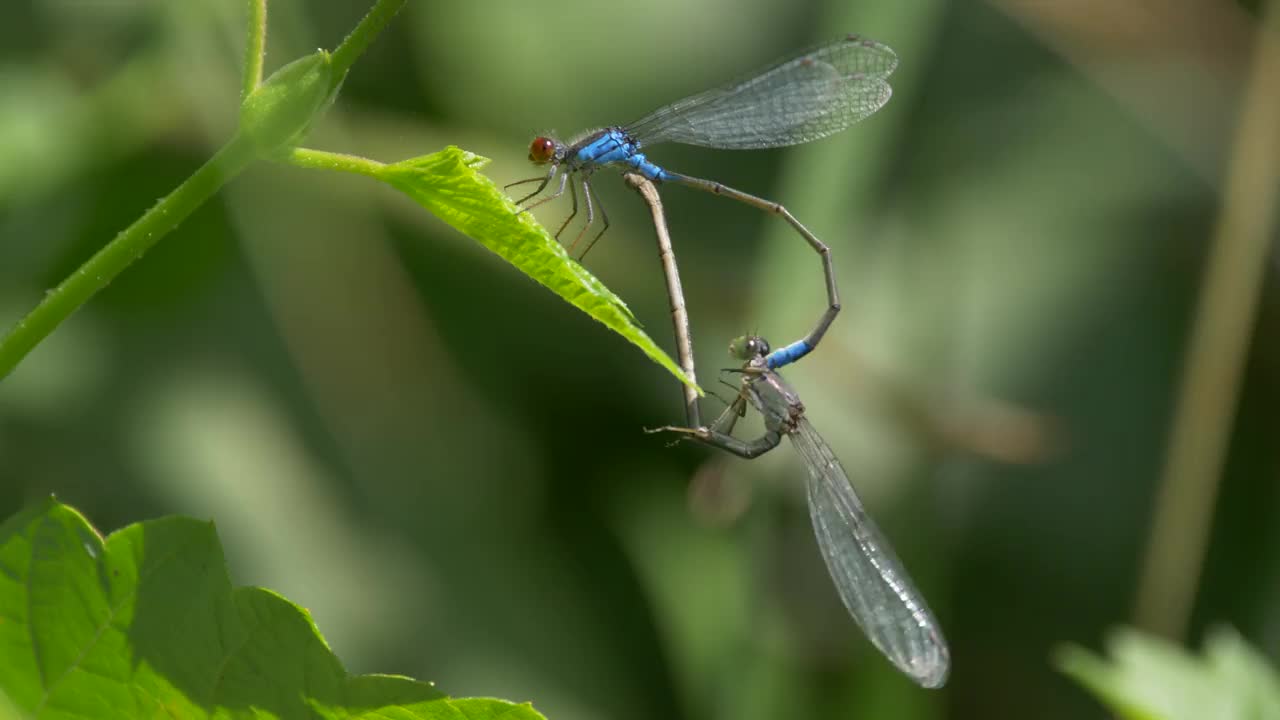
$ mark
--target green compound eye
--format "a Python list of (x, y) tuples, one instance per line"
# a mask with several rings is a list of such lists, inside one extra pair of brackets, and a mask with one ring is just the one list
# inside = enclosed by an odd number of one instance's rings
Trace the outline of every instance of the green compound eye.
[(767, 355), (770, 350), (769, 344), (764, 338), (757, 336), (741, 336), (731, 341), (729, 348), (730, 356), (740, 360), (749, 360), (754, 357)]

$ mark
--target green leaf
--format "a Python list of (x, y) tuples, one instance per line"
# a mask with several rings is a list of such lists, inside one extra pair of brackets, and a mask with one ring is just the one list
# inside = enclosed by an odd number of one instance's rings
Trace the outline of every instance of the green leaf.
[(637, 320), (621, 300), (577, 262), (573, 260), (559, 243), (527, 213), (516, 214), (516, 206), (490, 179), (477, 171), (489, 160), (451, 145), (443, 151), (382, 166), (376, 176), (395, 187), (455, 228), (476, 240), (573, 305), (624, 337), (683, 382), (701, 391), (668, 355), (662, 351), (640, 327)]
[(1128, 628), (1111, 633), (1106, 642), (1111, 659), (1107, 660), (1077, 646), (1064, 647), (1058, 654), (1057, 663), (1064, 672), (1073, 677), (1122, 717), (1134, 720), (1249, 720), (1280, 717), (1280, 678), (1264, 657), (1251, 647), (1233, 630), (1223, 627), (1210, 631), (1202, 658), (1166, 641)]
[(483, 698), (450, 699), (428, 684), (397, 676), (349, 676), (323, 640), (306, 611), (275, 593), (261, 588), (232, 588), (213, 524), (177, 516), (127, 526), (104, 540), (76, 511), (51, 499), (0, 524), (0, 694), (22, 715), (43, 718), (386, 718), (535, 720), (542, 717), (528, 705)]

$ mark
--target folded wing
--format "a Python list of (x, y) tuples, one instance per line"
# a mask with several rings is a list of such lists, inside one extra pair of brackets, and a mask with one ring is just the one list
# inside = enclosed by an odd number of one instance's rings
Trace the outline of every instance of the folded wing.
[(886, 540), (862, 506), (843, 468), (829, 447), (805, 419), (801, 418), (795, 431), (790, 435), (808, 470), (807, 491), (811, 517), (820, 549), (842, 601), (872, 643), (902, 671), (924, 687), (935, 688), (945, 684), (949, 668), (949, 651), (938, 624)]

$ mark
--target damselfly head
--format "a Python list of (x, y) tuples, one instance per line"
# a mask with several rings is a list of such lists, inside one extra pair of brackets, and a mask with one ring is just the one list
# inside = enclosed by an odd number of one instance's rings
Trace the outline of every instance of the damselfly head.
[(528, 159), (536, 164), (545, 164), (551, 161), (556, 157), (558, 149), (558, 143), (550, 138), (542, 136), (538, 136), (531, 142)]
[(766, 355), (770, 352), (769, 343), (762, 337), (754, 335), (739, 337), (731, 341), (729, 349), (730, 355), (740, 360), (746, 361)]

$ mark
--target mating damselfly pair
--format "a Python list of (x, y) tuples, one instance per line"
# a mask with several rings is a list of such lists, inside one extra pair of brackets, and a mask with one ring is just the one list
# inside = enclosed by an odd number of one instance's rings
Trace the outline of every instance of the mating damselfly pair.
[[(925, 687), (941, 687), (949, 671), (949, 654), (940, 628), (887, 542), (865, 511), (839, 461), (804, 416), (804, 404), (776, 370), (813, 352), (841, 309), (830, 248), (780, 204), (729, 187), (721, 183), (666, 170), (650, 160), (641, 150), (665, 142), (729, 149), (762, 149), (806, 143), (838, 132), (878, 111), (892, 95), (887, 79), (897, 65), (897, 56), (887, 45), (853, 35), (805, 51), (737, 81), (671, 103), (630, 124), (591, 131), (568, 143), (540, 135), (530, 145), (529, 160), (549, 167), (545, 174), (511, 184), (539, 183), (536, 189), (516, 202), (523, 212), (570, 192), (572, 210), (555, 235), (560, 236), (578, 214), (580, 188), (587, 218), (569, 250), (573, 252), (600, 212), (602, 228), (582, 250), (581, 259), (610, 225), (590, 183), (594, 171), (608, 165), (636, 172), (654, 182), (680, 184), (727, 197), (782, 217), (821, 258), (827, 305), (816, 324), (805, 337), (772, 353), (764, 340), (754, 336), (735, 343), (735, 353), (744, 363), (739, 395), (709, 428), (662, 428), (749, 459), (778, 446), (783, 435), (790, 436), (808, 471), (808, 504), (818, 543), (842, 602), (870, 639), (900, 670)], [(765, 418), (765, 435), (747, 442), (731, 435), (734, 425), (749, 403)], [(558, 179), (554, 191), (530, 203)]]

